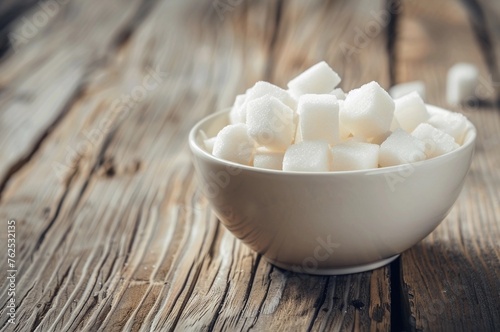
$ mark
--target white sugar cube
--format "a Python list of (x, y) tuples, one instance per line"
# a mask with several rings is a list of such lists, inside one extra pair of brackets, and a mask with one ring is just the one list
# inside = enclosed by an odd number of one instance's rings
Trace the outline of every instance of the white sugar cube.
[(245, 123), (245, 115), (242, 109), (242, 107), (245, 101), (246, 96), (245, 94), (241, 94), (236, 97), (236, 98), (229, 115), (231, 124), (240, 123)]
[(410, 81), (412, 82), (408, 82), (397, 84), (393, 86), (389, 89), (389, 94), (395, 99), (399, 98), (412, 92), (417, 92), (424, 101), (426, 98), (426, 90), (425, 85), (423, 81)]
[(303, 141), (301, 130), (299, 125), (297, 125), (296, 130), (295, 136), (293, 144), (297, 144)]
[(384, 89), (380, 87), (378, 83), (373, 81), (349, 92), (340, 113), (340, 122), (354, 135), (360, 135), (369, 138), (374, 137), (387, 132), (390, 128), (393, 117), (394, 107), (394, 101)]
[(448, 103), (452, 105), (457, 105), (466, 100), (475, 96), (475, 90), (478, 84), (479, 71), (473, 64), (463, 63), (457, 63), (449, 69), (447, 76), (447, 87), (446, 94)]
[(277, 86), (267, 82), (263, 81), (259, 81), (251, 88), (247, 90), (246, 94), (246, 98), (244, 103), (242, 107), (242, 111), (246, 119), (248, 108), (248, 103), (254, 100), (262, 97), (268, 95), (272, 96), (276, 98), (289, 107), (295, 111), (297, 106), (297, 101), (285, 90)]
[(292, 109), (273, 96), (267, 95), (250, 101), (247, 105), (247, 116), (246, 123), (248, 127), (248, 133), (257, 143), (270, 149), (280, 151), (284, 151), (292, 142), (295, 135), (294, 112)]
[(334, 95), (326, 94), (308, 94), (300, 96), (297, 110), (299, 114), (299, 125), (303, 141), (304, 140), (324, 140), (333, 145), (334, 143), (339, 141), (339, 108), (337, 99)]
[(253, 166), (255, 167), (268, 169), (281, 170), (282, 168), (283, 160), (284, 156), (284, 152), (278, 152), (269, 150), (265, 148), (257, 148), (254, 157)]
[(425, 148), (425, 143), (419, 139), (409, 134), (401, 129), (397, 129), (380, 145), (379, 162), (380, 166), (385, 167), (421, 161), (426, 159)]
[(342, 122), (342, 118), (340, 117), (340, 113), (341, 113), (344, 106), (344, 100), (338, 100), (339, 108), (339, 135), (341, 140), (344, 141), (348, 139), (351, 135), (350, 131), (347, 128)]
[(449, 112), (441, 114), (436, 114), (430, 117), (427, 122), (436, 128), (452, 136), (458, 144), (462, 144), (465, 134), (467, 130), (467, 121), (466, 117), (459, 113), (454, 113)]
[(286, 150), (283, 161), (283, 170), (286, 171), (321, 172), (325, 172), (330, 170), (331, 155), (327, 141), (304, 141), (300, 143), (292, 145)]
[(363, 136), (359, 135), (354, 136), (350, 135), (345, 141), (348, 142), (359, 142), (366, 143), (370, 141), (370, 140)]
[(289, 90), (296, 96), (300, 96), (304, 94), (324, 94), (329, 93), (340, 83), (341, 79), (337, 73), (325, 62), (321, 61), (306, 70), (290, 81), (288, 83)]
[(396, 129), (400, 129), (401, 127), (401, 126), (398, 121), (396, 117), (394, 116), (391, 122), (390, 131), (392, 131), (392, 132), (396, 130)]
[(392, 133), (392, 131), (388, 131), (388, 132), (382, 134), (375, 137), (371, 139), (370, 143), (375, 144), (381, 145)]
[(394, 116), (397, 120), (401, 128), (410, 133), (421, 123), (426, 122), (429, 118), (429, 114), (424, 103), (422, 99), (417, 92), (412, 92), (395, 100), (395, 105)]
[(335, 171), (341, 171), (358, 170), (376, 168), (378, 167), (379, 153), (379, 145), (375, 144), (355, 142), (345, 142), (335, 146), (331, 149), (333, 158), (332, 163), (332, 169)]
[(207, 152), (212, 153), (213, 151), (214, 146), (216, 139), (216, 137), (211, 137), (213, 138), (204, 139), (204, 144)]
[(340, 88), (337, 88), (332, 91), (329, 93), (337, 97), (338, 100), (345, 100), (346, 96), (345, 92)]
[(434, 127), (426, 123), (421, 123), (412, 133), (412, 135), (425, 142), (426, 149), (425, 151), (427, 158), (431, 158), (445, 154), (454, 150), (460, 146), (455, 142), (453, 137)]
[(251, 165), (255, 147), (253, 139), (248, 134), (248, 127), (244, 124), (232, 124), (223, 128), (218, 134), (214, 143), (213, 150), (213, 156), (230, 161), (246, 165)]

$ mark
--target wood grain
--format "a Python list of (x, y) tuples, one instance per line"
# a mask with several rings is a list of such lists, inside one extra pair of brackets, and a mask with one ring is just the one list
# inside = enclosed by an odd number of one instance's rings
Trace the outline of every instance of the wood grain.
[[(0, 264), (0, 331), (71, 331), (266, 330), (305, 331), (472, 330), (491, 331), (500, 326), (497, 301), (500, 296), (498, 226), (500, 194), (499, 112), (492, 107), (495, 92), (488, 78), (493, 69), (483, 47), (469, 7), (456, 1), (319, 1), (240, 1), (150, 0), (66, 2), (26, 43), (7, 51), (0, 63), (0, 220), (17, 220), (17, 325), (7, 325), (4, 259)], [(446, 107), (444, 93), (446, 70), (457, 60), (477, 63), (484, 79), (475, 105), (459, 108), (480, 128), (476, 156), (463, 192), (449, 216), (436, 231), (391, 266), (370, 272), (338, 277), (308, 276), (275, 268), (235, 239), (216, 219), (198, 188), (187, 147), (187, 132), (198, 119), (232, 104), (234, 97), (259, 80), (269, 80), (282, 86), (298, 73), (319, 60), (327, 60), (343, 77), (341, 85), (346, 91), (375, 79), (387, 88), (393, 83), (422, 78), (427, 83), (429, 102)], [(19, 5), (23, 8), (3, 33), (23, 33), (23, 18), (31, 19), (40, 9), (29, 0), (15, 3), (9, 0), (0, 6), (0, 15)], [(500, 45), (487, 1), (476, 1), (489, 20), (482, 28), (490, 35), (493, 48)], [(6, 233), (0, 229), (0, 247), (6, 247)], [(387, 21), (397, 15), (397, 26)]]
[[(353, 43), (356, 26), (363, 30), (372, 10), (384, 9), (382, 1), (332, 2), (245, 2), (218, 12), (211, 2), (179, 1), (159, 2), (151, 1), (123, 3), (70, 2), (36, 37), (1, 64), (3, 95), (1, 126), (15, 131), (0, 130), (3, 156), (0, 169), (3, 180), (0, 219), (16, 219), (18, 232), (18, 323), (13, 330), (90, 330), (111, 331), (276, 329), (281, 330), (388, 330), (390, 323), (390, 271), (387, 267), (368, 273), (339, 277), (318, 277), (291, 273), (273, 267), (240, 243), (217, 222), (197, 187), (186, 144), (188, 130), (198, 119), (231, 103), (235, 95), (262, 78), (283, 84), (301, 70), (323, 58), (340, 68), (347, 89), (373, 79), (389, 85), (384, 27), (349, 59), (336, 47), (340, 42)], [(7, 298), (2, 278), (0, 308), (5, 308)], [(318, 30), (310, 30), (310, 16), (319, 19)], [(361, 72), (359, 65), (366, 62), (373, 63), (373, 69)], [(0, 330), (12, 330), (1, 315)], [(326, 34), (320, 32), (330, 26), (339, 26)], [(19, 102), (22, 93), (31, 97)], [(30, 109), (38, 109), (34, 119)]]
[[(429, 237), (402, 255), (401, 266), (403, 321), (406, 330), (429, 331), (495, 331), (500, 325), (498, 301), (500, 293), (500, 248), (497, 240), (500, 235), (498, 216), (500, 212), (500, 161), (499, 157), (500, 129), (500, 111), (492, 107), (495, 94), (490, 81), (490, 72), (475, 36), (465, 7), (457, 1), (409, 1), (406, 5), (398, 27), (399, 35), (397, 42), (397, 80), (402, 82), (421, 78), (426, 83), (429, 103), (464, 113), (478, 127), (478, 140), (474, 160), (461, 195), (447, 218)], [(460, 61), (473, 63), (480, 69), (481, 77), (476, 98), (471, 100), (469, 105), (453, 108), (445, 103), (446, 72), (453, 64)]]

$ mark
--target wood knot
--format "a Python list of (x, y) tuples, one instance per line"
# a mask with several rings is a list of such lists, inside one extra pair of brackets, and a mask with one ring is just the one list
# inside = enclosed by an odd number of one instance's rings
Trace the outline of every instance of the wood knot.
[(121, 164), (116, 163), (113, 156), (109, 156), (104, 158), (99, 168), (98, 174), (109, 178), (120, 175), (132, 175), (138, 172), (141, 168), (141, 162), (138, 158), (133, 159), (127, 163)]

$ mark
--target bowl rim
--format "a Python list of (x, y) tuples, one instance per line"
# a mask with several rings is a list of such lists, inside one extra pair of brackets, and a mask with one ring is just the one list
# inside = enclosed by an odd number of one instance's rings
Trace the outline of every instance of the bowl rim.
[[(206, 123), (215, 118), (229, 113), (232, 108), (227, 108), (213, 113), (199, 120), (192, 128), (189, 133), (188, 139), (190, 148), (192, 153), (208, 160), (222, 164), (230, 168), (240, 168), (247, 171), (268, 174), (285, 176), (326, 176), (345, 175), (350, 174), (354, 175), (383, 174), (403, 171), (407, 170), (408, 166), (419, 167), (442, 161), (470, 148), (475, 144), (477, 137), (477, 130), (474, 124), (466, 117), (467, 125), (467, 131), (464, 138), (466, 141), (456, 149), (447, 153), (433, 158), (415, 162), (392, 166), (359, 170), (339, 171), (313, 172), (299, 171), (288, 171), (268, 169), (245, 165), (230, 161), (225, 160), (214, 156), (203, 148), (197, 143), (196, 135), (200, 132), (200, 128)], [(425, 104), (428, 110), (431, 109), (431, 113), (453, 113), (464, 114), (455, 112), (430, 104)]]

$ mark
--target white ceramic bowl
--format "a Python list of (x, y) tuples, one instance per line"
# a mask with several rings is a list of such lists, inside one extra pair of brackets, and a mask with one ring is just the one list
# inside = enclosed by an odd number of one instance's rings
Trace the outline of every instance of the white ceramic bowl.
[[(212, 137), (228, 123), (228, 110), (207, 117), (194, 126), (190, 133), (189, 142), (197, 175), (202, 189), (219, 219), (231, 233), (276, 266), (294, 271), (315, 274), (341, 274), (354, 273), (373, 269), (391, 262), (402, 252), (416, 244), (433, 231), (446, 216), (459, 195), (471, 163), (477, 130), (471, 123), (462, 146), (453, 152), (431, 159), (411, 164), (369, 170), (315, 173), (274, 171), (246, 166), (219, 159), (205, 151), (200, 129)], [(430, 114), (448, 111), (428, 105)]]

